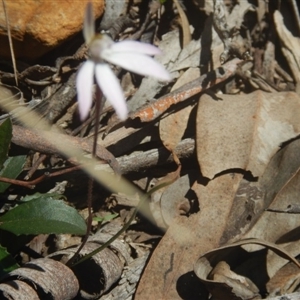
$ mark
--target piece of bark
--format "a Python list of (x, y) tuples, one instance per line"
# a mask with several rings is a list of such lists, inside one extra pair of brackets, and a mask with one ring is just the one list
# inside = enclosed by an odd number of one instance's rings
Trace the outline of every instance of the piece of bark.
[[(132, 261), (131, 257), (130, 248), (123, 238), (119, 238), (111, 243), (110, 245), (94, 255), (89, 259), (84, 261), (79, 264), (72, 267), (72, 269), (79, 280), (81, 297), (84, 299), (98, 299), (100, 295), (106, 292), (120, 279), (124, 266)], [(107, 224), (103, 227), (94, 235), (90, 237), (87, 243), (80, 252), (80, 257), (81, 257), (90, 253), (98, 248), (110, 239), (122, 228), (122, 224), (116, 220)], [(77, 250), (78, 247), (71, 247), (55, 252), (48, 256), (62, 261), (69, 260)]]
[(102, 296), (100, 300), (105, 300), (128, 299), (132, 299), (134, 293), (142, 272), (147, 261), (149, 254), (147, 251), (145, 255), (134, 260), (129, 264), (124, 269), (121, 280), (118, 282), (118, 286), (113, 289), (110, 293)]
[[(83, 299), (96, 299), (105, 292), (110, 289), (113, 284), (115, 284), (120, 277), (124, 266), (123, 263), (115, 253), (107, 247), (100, 252), (96, 254), (90, 259), (77, 265), (72, 267), (75, 274), (78, 279), (80, 286), (80, 294)], [(51, 258), (58, 259), (62, 257), (62, 260), (69, 260), (75, 253), (78, 247), (72, 247), (67, 249), (61, 250), (51, 254)], [(87, 255), (102, 245), (95, 242), (88, 242), (80, 252), (80, 256)]]
[[(45, 299), (45, 297), (52, 297), (52, 299), (73, 299), (77, 295), (79, 288), (79, 284), (77, 279), (71, 269), (67, 267), (63, 264), (54, 260), (45, 258), (34, 260), (24, 265), (24, 266), (13, 271), (8, 274), (7, 277), (12, 279), (17, 278), (22, 281), (29, 283), (39, 294), (39, 299)], [(20, 292), (25, 292), (19, 289), (19, 295), (16, 299), (25, 299)]]
[(12, 280), (14, 281), (8, 281), (0, 284), (0, 295), (1, 299), (5, 299), (9, 300), (14, 299), (21, 299), (22, 296), (22, 300), (40, 300), (35, 290), (28, 284), (22, 281), (16, 280)]

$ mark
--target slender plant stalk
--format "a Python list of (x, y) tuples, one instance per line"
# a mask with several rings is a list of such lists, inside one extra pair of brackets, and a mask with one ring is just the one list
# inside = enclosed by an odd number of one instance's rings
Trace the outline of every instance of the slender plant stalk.
[(5, 0), (2, 0), (3, 8), (5, 16), (7, 29), (8, 36), (10, 49), (11, 53), (12, 60), (14, 72), (15, 82), (16, 82), (16, 86), (18, 86), (17, 70), (15, 58), (13, 46), (11, 34), (9, 20), (6, 8), (6, 5)]
[[(85, 236), (84, 236), (81, 244), (75, 253), (70, 259), (67, 263), (66, 265), (70, 266), (74, 264), (73, 263), (77, 258), (80, 252), (83, 248), (87, 242), (92, 228), (93, 215), (92, 214), (92, 203), (93, 189), (94, 181), (93, 176), (89, 178), (88, 186), (87, 201), (88, 215), (87, 224), (87, 228)], [(98, 86), (97, 85), (96, 91), (95, 112), (95, 126), (93, 144), (92, 154), (92, 158), (95, 159), (96, 157), (97, 143), (99, 126), (101, 110), (103, 106), (102, 103), (102, 93)]]
[(134, 219), (135, 219), (136, 215), (145, 202), (151, 195), (151, 194), (160, 189), (172, 183), (172, 181), (168, 181), (170, 182), (165, 182), (158, 185), (154, 187), (148, 192), (146, 194), (142, 195), (139, 202), (137, 206), (134, 210), (130, 218), (129, 219), (119, 231), (106, 242), (99, 247), (95, 249), (95, 250), (84, 256), (76, 262), (71, 265), (67, 264), (70, 266), (68, 267), (73, 267), (85, 261), (93, 256), (107, 247), (114, 241), (124, 232), (128, 229)]

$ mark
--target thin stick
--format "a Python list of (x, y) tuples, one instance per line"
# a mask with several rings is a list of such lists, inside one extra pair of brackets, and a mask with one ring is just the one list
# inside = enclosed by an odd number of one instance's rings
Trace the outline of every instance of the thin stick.
[(34, 163), (31, 168), (28, 172), (24, 179), (27, 180), (29, 180), (33, 175), (40, 165), (47, 157), (47, 155), (45, 154), (40, 154), (39, 158)]
[(4, 13), (5, 15), (7, 30), (9, 42), (10, 50), (12, 58), (13, 67), (14, 71), (14, 75), (16, 84), (18, 86), (17, 70), (15, 58), (13, 46), (11, 34), (9, 20), (6, 8), (5, 0), (2, 0)]
[(150, 122), (154, 120), (163, 114), (173, 105), (188, 99), (197, 94), (204, 91), (217, 84), (223, 82), (235, 74), (239, 63), (243, 61), (235, 57), (233, 60), (227, 62), (223, 65), (212, 71), (200, 76), (200, 77), (182, 86), (176, 90), (168, 94), (161, 97), (155, 101), (143, 107), (137, 111), (132, 113), (129, 117), (132, 119), (139, 118), (141, 122)]
[(81, 166), (76, 166), (61, 170), (51, 173), (45, 173), (39, 177), (33, 180), (29, 181), (27, 181), (12, 179), (0, 176), (0, 182), (3, 182), (15, 185), (21, 186), (32, 189), (35, 188), (35, 185), (47, 179), (62, 175), (78, 170), (82, 168)]

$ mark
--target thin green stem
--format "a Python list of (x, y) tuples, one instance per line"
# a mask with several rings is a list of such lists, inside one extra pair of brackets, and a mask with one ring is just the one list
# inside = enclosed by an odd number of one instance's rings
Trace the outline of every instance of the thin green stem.
[[(84, 236), (81, 244), (75, 253), (70, 259), (67, 263), (66, 265), (70, 266), (74, 264), (73, 263), (77, 258), (80, 252), (83, 248), (87, 242), (92, 228), (93, 215), (92, 214), (92, 204), (93, 190), (94, 180), (91, 176), (89, 179), (88, 185), (87, 204), (88, 211), (87, 228), (85, 236)], [(97, 85), (96, 93), (95, 110), (95, 132), (93, 141), (92, 158), (95, 159), (96, 157), (97, 143), (99, 126), (101, 109), (102, 107), (101, 103), (102, 101), (102, 94), (100, 90)]]
[(76, 262), (71, 265), (71, 267), (73, 267), (85, 261), (101, 251), (107, 247), (114, 241), (124, 232), (128, 229), (134, 219), (135, 219), (136, 215), (140, 209), (143, 205), (147, 198), (151, 196), (151, 194), (160, 189), (170, 184), (170, 182), (165, 182), (153, 188), (147, 193), (142, 196), (137, 206), (134, 210), (130, 218), (118, 232), (106, 242), (96, 249), (90, 253), (84, 256)]

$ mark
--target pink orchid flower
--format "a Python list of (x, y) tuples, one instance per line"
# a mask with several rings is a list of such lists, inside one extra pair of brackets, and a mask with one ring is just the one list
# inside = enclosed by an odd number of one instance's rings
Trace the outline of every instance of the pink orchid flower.
[(88, 3), (85, 15), (83, 32), (86, 43), (89, 45), (90, 55), (90, 59), (84, 62), (78, 73), (76, 80), (76, 84), (78, 96), (79, 111), (81, 120), (86, 118), (92, 105), (94, 76), (99, 87), (104, 95), (114, 108), (117, 114), (121, 120), (126, 120), (128, 113), (126, 103), (120, 83), (108, 64), (106, 62), (114, 64), (140, 75), (151, 76), (163, 81), (168, 81), (172, 78), (162, 65), (155, 61), (150, 55), (154, 55), (161, 54), (161, 51), (156, 47), (152, 45), (135, 41), (127, 40), (115, 43), (109, 36), (100, 34), (96, 35), (95, 31), (92, 3)]

